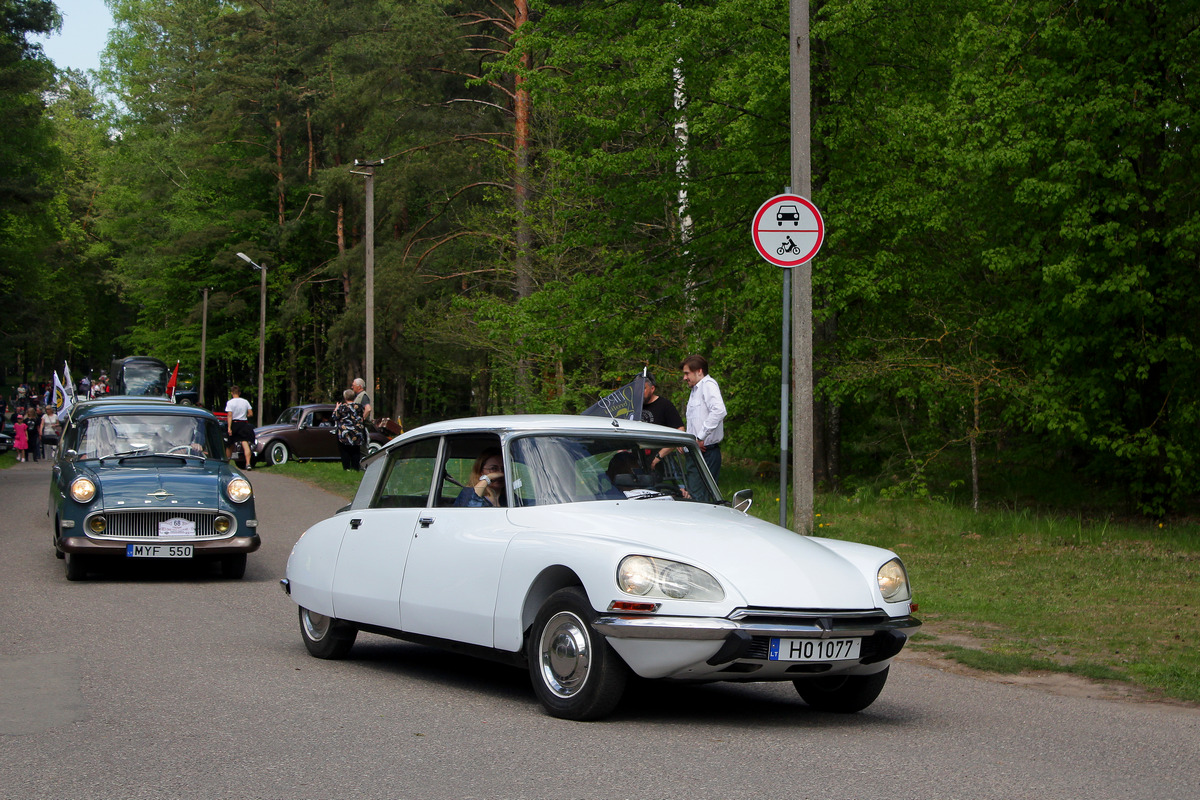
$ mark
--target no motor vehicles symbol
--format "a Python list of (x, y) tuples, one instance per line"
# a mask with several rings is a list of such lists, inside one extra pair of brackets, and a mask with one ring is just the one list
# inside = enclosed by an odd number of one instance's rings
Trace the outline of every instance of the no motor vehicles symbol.
[(824, 236), (824, 224), (820, 212), (810, 201), (797, 195), (784, 194), (773, 197), (761, 206), (755, 215), (752, 226), (752, 237), (756, 248), (764, 259), (781, 267), (790, 268), (800, 265), (812, 259), (821, 247)]

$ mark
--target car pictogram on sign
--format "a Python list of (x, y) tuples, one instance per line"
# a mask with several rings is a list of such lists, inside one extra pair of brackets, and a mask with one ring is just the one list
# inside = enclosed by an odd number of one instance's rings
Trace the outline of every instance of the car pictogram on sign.
[(798, 207), (794, 205), (781, 205), (776, 212), (776, 219), (778, 224), (782, 224), (785, 220), (794, 222), (794, 226), (799, 226), (800, 218), (800, 213)]

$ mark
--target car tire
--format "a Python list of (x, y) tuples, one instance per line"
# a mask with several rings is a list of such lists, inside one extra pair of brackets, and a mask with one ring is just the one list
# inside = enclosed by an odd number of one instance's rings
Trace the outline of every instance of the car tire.
[(527, 645), (528, 664), (535, 693), (549, 714), (559, 718), (582, 721), (599, 719), (608, 715), (616, 708), (624, 692), (629, 673), (628, 668), (603, 637), (590, 626), (596, 615), (582, 589), (569, 586), (554, 593), (543, 604), (536, 617)]
[(221, 573), (224, 578), (233, 580), (242, 579), (244, 576), (247, 564), (247, 556), (245, 553), (221, 556), (219, 562)]
[(66, 577), (68, 581), (81, 581), (86, 579), (91, 564), (89, 559), (85, 556), (74, 553), (64, 553)]
[(340, 620), (313, 612), (303, 607), (299, 607), (299, 617), (302, 636), (307, 650), (315, 657), (325, 659), (337, 659), (344, 658), (352, 648), (357, 635), (357, 629)]
[(287, 463), (290, 457), (290, 452), (288, 446), (283, 442), (277, 441), (269, 444), (267, 448), (267, 460), (271, 465), (276, 466)]
[(376, 442), (370, 442), (367, 446), (367, 456), (372, 455), (382, 449), (382, 445)]
[(864, 676), (854, 675), (838, 676), (792, 681), (800, 697), (810, 706), (817, 711), (848, 714), (858, 712), (868, 707), (878, 698), (887, 680), (889, 667), (880, 672)]

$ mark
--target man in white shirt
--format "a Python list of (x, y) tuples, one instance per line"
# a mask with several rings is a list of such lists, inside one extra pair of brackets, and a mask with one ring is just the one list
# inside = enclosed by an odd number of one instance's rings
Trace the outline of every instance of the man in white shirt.
[(244, 456), (244, 469), (248, 470), (252, 469), (251, 444), (254, 440), (255, 433), (253, 427), (249, 422), (249, 417), (252, 411), (252, 405), (240, 396), (240, 390), (239, 386), (233, 386), (230, 391), (232, 396), (226, 405), (228, 438), (226, 449), (227, 458), (232, 456), (234, 446), (240, 441)]
[(724, 437), (723, 421), (727, 413), (718, 384), (708, 373), (709, 367), (706, 359), (698, 355), (689, 355), (681, 364), (684, 381), (692, 388), (686, 410), (686, 431), (696, 437), (703, 457), (715, 481), (719, 478), (721, 459), (719, 446)]

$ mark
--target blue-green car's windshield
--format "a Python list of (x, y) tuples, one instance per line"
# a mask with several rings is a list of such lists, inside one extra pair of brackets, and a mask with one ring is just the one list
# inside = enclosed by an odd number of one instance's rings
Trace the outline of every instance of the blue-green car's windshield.
[(97, 459), (122, 454), (164, 454), (205, 457), (213, 457), (221, 453), (222, 443), (219, 425), (201, 418), (166, 414), (141, 413), (137, 414), (117, 414), (91, 417), (80, 422), (75, 449), (80, 459)]

